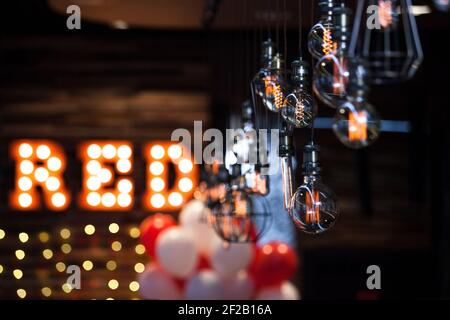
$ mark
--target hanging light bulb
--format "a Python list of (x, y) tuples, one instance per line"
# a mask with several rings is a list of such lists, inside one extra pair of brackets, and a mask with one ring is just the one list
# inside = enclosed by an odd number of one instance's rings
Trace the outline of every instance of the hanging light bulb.
[(271, 220), (268, 203), (264, 197), (256, 193), (250, 193), (246, 191), (248, 189), (246, 185), (245, 178), (242, 174), (241, 169), (241, 165), (237, 164), (232, 166), (232, 171), (226, 193), (212, 208), (212, 220), (213, 226), (217, 234), (224, 240), (228, 242), (239, 243), (251, 242), (255, 241), (260, 237), (270, 224)]
[(283, 103), (285, 86), (286, 86), (284, 78), (282, 74), (283, 61), (280, 54), (274, 54), (275, 47), (272, 41), (270, 40), (263, 42), (261, 58), (262, 67), (252, 81), (252, 89), (254, 94), (260, 97), (265, 107), (271, 111), (276, 112), (282, 107)]
[(353, 71), (352, 67), (348, 62), (348, 37), (350, 33), (349, 26), (349, 20), (350, 10), (344, 7), (338, 7), (334, 12), (333, 18), (334, 32), (335, 37), (340, 39), (340, 49), (323, 56), (319, 59), (315, 67), (313, 86), (314, 91), (321, 101), (334, 109), (346, 101), (348, 83)]
[[(396, 82), (406, 80), (412, 78), (418, 69), (423, 60), (423, 54), (420, 39), (412, 9), (411, 0), (364, 0), (358, 1), (350, 50), (350, 56), (359, 56), (368, 62), (372, 83), (380, 84)], [(358, 36), (361, 31), (361, 37)]]
[(339, 215), (339, 210), (336, 197), (332, 191), (321, 182), (320, 169), (318, 161), (318, 157), (319, 147), (313, 144), (305, 145), (303, 168), (304, 179), (303, 183), (297, 190), (292, 197), (289, 212), (296, 226), (303, 232), (311, 234), (318, 234), (326, 231), (333, 226)]
[(341, 50), (341, 45), (342, 45), (340, 37), (336, 35), (335, 16), (340, 14), (341, 9), (340, 5), (340, 1), (330, 0), (323, 0), (318, 3), (320, 15), (320, 19), (311, 29), (308, 35), (308, 48), (310, 53), (315, 59), (319, 59), (326, 55), (338, 52)]
[(352, 58), (348, 61), (352, 64), (354, 72), (349, 84), (347, 101), (342, 104), (337, 110), (332, 127), (334, 132), (340, 141), (349, 148), (358, 149), (371, 145), (379, 136), (381, 125), (381, 121), (375, 108), (367, 102), (366, 97), (368, 90), (367, 84), (368, 72), (361, 60), (356, 58)]
[(285, 98), (281, 112), (283, 118), (287, 124), (299, 128), (310, 127), (314, 119), (314, 117), (317, 111), (317, 107), (312, 97), (309, 93), (309, 82), (308, 78), (309, 74), (309, 64), (301, 59), (293, 62), (292, 65), (292, 76), (293, 88)]

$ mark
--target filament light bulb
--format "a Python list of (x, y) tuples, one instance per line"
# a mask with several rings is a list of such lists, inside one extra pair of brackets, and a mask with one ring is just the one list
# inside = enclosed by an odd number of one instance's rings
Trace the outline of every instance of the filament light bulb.
[(311, 234), (319, 234), (324, 232), (333, 226), (339, 215), (339, 210), (335, 194), (326, 186), (322, 183), (320, 173), (320, 168), (318, 164), (318, 154), (319, 148), (314, 145), (308, 145), (305, 147), (303, 168), (304, 176), (303, 184), (299, 187), (292, 197), (289, 212), (296, 226), (303, 232)]
[(336, 24), (336, 18), (346, 9), (342, 6), (337, 6), (336, 1), (332, 0), (324, 0), (319, 2), (320, 19), (311, 29), (308, 35), (308, 50), (315, 59), (319, 59), (326, 55), (338, 53), (341, 49), (342, 43), (342, 38), (335, 32), (341, 27)]
[(293, 88), (284, 100), (281, 112), (283, 118), (288, 124), (298, 128), (310, 127), (314, 119), (316, 113), (317, 107), (311, 95), (308, 93), (309, 89), (309, 82), (308, 78), (309, 74), (309, 65), (306, 61), (299, 60), (292, 62), (292, 76)]

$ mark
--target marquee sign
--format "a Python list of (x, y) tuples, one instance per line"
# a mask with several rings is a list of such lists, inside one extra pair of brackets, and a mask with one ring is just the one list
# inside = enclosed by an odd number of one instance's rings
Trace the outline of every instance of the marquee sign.
[[(15, 186), (9, 197), (10, 207), (19, 211), (31, 211), (45, 208), (51, 211), (65, 211), (73, 201), (77, 201), (80, 208), (90, 211), (126, 211), (131, 209), (137, 201), (142, 201), (143, 207), (149, 210), (174, 210), (180, 208), (191, 196), (198, 181), (197, 172), (189, 153), (180, 144), (172, 142), (152, 142), (145, 145), (143, 149), (143, 154), (146, 161), (146, 190), (141, 200), (137, 200), (134, 193), (133, 164), (134, 153), (133, 145), (127, 141), (85, 141), (80, 144), (78, 150), (79, 157), (82, 161), (82, 188), (78, 195), (69, 192), (63, 175), (67, 166), (67, 162), (63, 147), (54, 141), (48, 140), (18, 140), (11, 143), (10, 154), (15, 163)], [(171, 166), (173, 174), (168, 174)]]

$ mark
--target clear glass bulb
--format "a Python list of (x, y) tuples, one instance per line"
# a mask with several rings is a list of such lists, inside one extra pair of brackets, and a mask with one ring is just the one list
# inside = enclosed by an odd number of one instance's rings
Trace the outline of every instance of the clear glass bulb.
[(372, 144), (379, 137), (381, 126), (381, 120), (375, 108), (371, 105), (362, 97), (359, 97), (350, 99), (339, 107), (336, 113), (332, 127), (335, 134), (342, 143), (349, 148), (358, 149), (366, 147)]
[(308, 175), (304, 177), (304, 181), (294, 194), (292, 198), (289, 212), (296, 226), (303, 232), (311, 234), (319, 234), (324, 232), (333, 226), (339, 215), (339, 210), (335, 194), (326, 186), (321, 181), (320, 176), (316, 175)]
[(266, 229), (270, 221), (269, 207), (264, 197), (257, 195), (251, 195), (244, 191), (238, 190), (229, 190), (224, 198), (212, 210), (214, 218), (214, 228), (218, 235), (224, 240), (228, 242), (239, 243), (255, 241)]
[(261, 69), (254, 78), (252, 82), (253, 89), (257, 96), (261, 98), (264, 105), (267, 109), (273, 112), (278, 112), (283, 106), (284, 99), (287, 88), (287, 84), (282, 73), (282, 68), (283, 62), (281, 56), (278, 54), (273, 57), (269, 67)]
[(336, 31), (342, 28), (336, 24), (336, 16), (340, 15), (344, 9), (343, 7), (339, 6), (332, 0), (325, 0), (323, 1), (319, 1), (320, 19), (311, 29), (308, 35), (308, 49), (310, 53), (315, 59), (319, 59), (326, 55), (338, 52), (341, 50), (341, 38), (338, 36)]
[(300, 88), (295, 88), (291, 93), (287, 95), (284, 101), (283, 106), (281, 113), (283, 118), (288, 124), (293, 126), (297, 128), (301, 128), (310, 127), (314, 119), (316, 112), (316, 106), (311, 95), (307, 93), (304, 89)]

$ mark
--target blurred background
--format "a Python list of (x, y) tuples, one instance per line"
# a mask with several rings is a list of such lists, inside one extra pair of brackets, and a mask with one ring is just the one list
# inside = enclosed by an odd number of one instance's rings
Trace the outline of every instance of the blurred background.
[[(139, 298), (134, 283), (137, 273), (142, 272), (146, 258), (138, 239), (137, 225), (151, 213), (138, 201), (145, 190), (145, 160), (142, 156), (143, 144), (156, 140), (170, 140), (170, 133), (177, 128), (193, 130), (193, 120), (201, 120), (205, 129), (209, 127), (226, 129), (233, 117), (240, 115), (242, 102), (250, 97), (249, 82), (259, 67), (259, 51), (268, 22), (275, 32), (283, 27), (281, 14), (287, 21), (287, 62), (296, 59), (298, 33), (297, 1), (287, 0), (287, 8), (271, 9), (264, 1), (250, 0), (168, 0), (17, 0), (3, 2), (0, 17), (0, 218), (0, 299), (18, 299), (17, 289), (26, 289), (26, 298), (41, 299), (126, 299)], [(319, 115), (323, 124), (315, 133), (322, 147), (323, 177), (339, 196), (342, 214), (335, 228), (320, 236), (298, 235), (299, 268), (294, 282), (301, 290), (303, 299), (343, 298), (348, 299), (450, 298), (450, 179), (449, 74), (450, 70), (445, 48), (449, 32), (449, 14), (436, 10), (431, 1), (413, 1), (422, 9), (416, 16), (425, 59), (415, 79), (402, 84), (371, 87), (370, 100), (378, 109), (383, 119), (392, 121), (377, 143), (362, 151), (349, 150), (340, 144), (326, 123), (335, 111), (320, 105)], [(74, 196), (81, 190), (81, 161), (77, 153), (78, 145), (85, 140), (127, 140), (134, 146), (134, 174), (136, 203), (132, 210), (125, 212), (85, 212), (73, 200), (68, 210), (61, 212), (40, 211), (22, 212), (11, 209), (8, 203), (9, 192), (14, 188), (15, 164), (9, 153), (9, 146), (16, 139), (51, 139), (63, 146), (68, 162), (65, 174), (66, 186)], [(64, 267), (71, 264), (84, 265), (83, 290), (68, 290), (61, 286), (67, 277)], [(382, 291), (368, 291), (366, 287), (366, 268), (374, 263), (382, 269)], [(81, 30), (68, 30), (66, 7), (75, 3), (81, 7)], [(305, 1), (302, 21), (304, 40), (316, 16), (310, 1)], [(299, 129), (295, 137), (299, 153), (309, 135)], [(114, 291), (108, 284), (113, 278), (121, 284)], [(25, 232), (29, 238), (25, 243), (17, 236)], [(22, 250), (26, 257), (18, 259), (17, 250)], [(278, 42), (284, 44), (280, 31)]]

